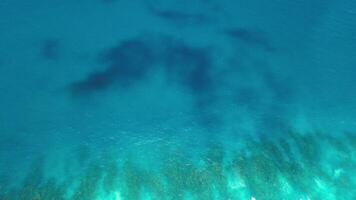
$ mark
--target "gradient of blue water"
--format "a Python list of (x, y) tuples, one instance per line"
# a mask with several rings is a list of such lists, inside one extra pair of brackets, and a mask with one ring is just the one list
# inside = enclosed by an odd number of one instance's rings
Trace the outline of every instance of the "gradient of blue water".
[[(44, 180), (52, 178), (61, 183), (80, 179), (83, 169), (91, 159), (100, 164), (110, 154), (121, 164), (129, 160), (141, 169), (158, 171), (169, 158), (185, 157), (198, 166), (203, 165), (203, 158), (211, 148), (218, 146), (226, 155), (223, 166), (233, 162), (236, 151), (248, 148), (247, 137), (289, 140), (285, 133), (291, 129), (301, 134), (319, 131), (332, 136), (344, 146), (349, 146), (349, 165), (355, 166), (355, 141), (341, 137), (346, 132), (354, 137), (356, 124), (356, 2), (345, 0), (252, 1), (182, 0), (160, 1), (128, 0), (52, 1), (34, 0), (27, 2), (16, 0), (1, 0), (0, 8), (0, 192), (6, 193), (12, 184), (16, 188), (31, 170), (31, 163), (40, 159)], [(330, 190), (321, 188), (319, 192), (323, 199), (339, 199), (335, 190), (336, 186), (330, 186)], [(342, 173), (343, 167), (326, 158), (320, 160), (331, 168), (332, 173)], [(327, 156), (335, 156), (333, 146), (316, 145), (327, 152)], [(130, 66), (118, 73), (109, 69), (123, 66)], [(140, 42), (131, 49), (123, 44), (133, 42)], [(121, 60), (115, 50), (126, 52)], [(114, 194), (98, 197), (116, 199)], [(349, 176), (355, 175), (355, 170), (347, 171)], [(249, 198), (255, 194), (247, 192), (245, 198)], [(307, 198), (304, 193), (293, 197)], [(356, 196), (354, 191), (344, 199)], [(69, 190), (76, 187), (75, 183), (68, 186)], [(233, 177), (227, 169), (225, 176)], [(146, 51), (153, 55), (145, 57)], [(92, 77), (103, 76), (100, 80)]]

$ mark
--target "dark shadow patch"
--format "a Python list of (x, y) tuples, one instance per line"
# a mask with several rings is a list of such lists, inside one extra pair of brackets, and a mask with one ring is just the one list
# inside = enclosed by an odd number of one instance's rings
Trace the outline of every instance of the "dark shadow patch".
[(81, 80), (70, 85), (71, 91), (74, 94), (79, 95), (88, 94), (92, 92), (97, 91), (104, 90), (108, 88), (116, 81), (118, 74), (118, 69), (115, 67), (110, 67), (102, 71), (94, 72), (90, 74), (83, 80)]
[(156, 10), (155, 15), (170, 22), (172, 22), (178, 24), (185, 24), (183, 23), (195, 25), (200, 24), (204, 24), (209, 22), (208, 18), (202, 14), (192, 14), (186, 13), (170, 10), (166, 10), (164, 11), (157, 11)]
[(165, 57), (166, 69), (168, 77), (177, 79), (195, 95), (200, 95), (212, 92), (213, 86), (213, 80), (211, 76), (211, 70), (212, 66), (211, 59), (209, 53), (207, 49), (190, 47), (183, 44), (179, 44), (173, 46), (169, 48)]
[(255, 89), (247, 87), (243, 87), (243, 88), (238, 89), (237, 93), (236, 91), (235, 100), (237, 105), (240, 106), (244, 106), (252, 110), (257, 110), (257, 109), (261, 103), (261, 96)]
[(207, 66), (203, 66), (201, 65), (199, 66), (198, 66), (190, 73), (188, 77), (186, 77), (185, 84), (187, 84), (192, 91), (196, 93), (203, 93), (210, 92), (212, 91), (208, 91), (213, 88), (212, 81), (212, 80), (208, 71), (210, 69), (206, 69)]
[(255, 46), (263, 49), (266, 51), (270, 52), (274, 52), (275, 50), (276, 49), (272, 46), (265, 33), (261, 31), (255, 30), (251, 30), (243, 28), (233, 28), (235, 29), (230, 29), (225, 32), (226, 35), (232, 38), (245, 42), (246, 44)]
[(83, 79), (73, 83), (70, 86), (71, 93), (75, 96), (86, 96), (98, 92), (107, 90), (113, 87), (128, 89), (133, 85), (143, 80), (147, 77), (148, 72), (155, 68), (156, 66), (163, 70), (168, 81), (177, 84), (186, 90), (188, 94), (192, 95), (195, 99), (194, 106), (194, 111), (200, 119), (203, 127), (213, 127), (219, 124), (219, 116), (209, 111), (216, 100), (215, 94), (216, 86), (212, 73), (213, 66), (211, 54), (208, 48), (197, 47), (189, 46), (182, 42), (169, 38), (160, 37), (157, 41), (151, 43), (140, 39), (134, 39), (125, 41), (103, 53), (100, 57), (100, 62), (107, 66), (103, 71), (96, 71), (89, 74)]
[(197, 121), (198, 125), (205, 129), (207, 131), (211, 133), (218, 131), (218, 129), (222, 127), (223, 121), (223, 119), (220, 112), (216, 112), (216, 104), (218, 100), (216, 96), (215, 96), (213, 92), (209, 93), (207, 93), (203, 95), (199, 95), (195, 97), (194, 108), (193, 112), (197, 117)]
[(120, 86), (123, 88), (127, 88), (138, 81), (143, 79), (152, 65), (155, 61), (155, 57), (148, 44), (143, 41), (134, 39), (126, 41), (111, 49), (110, 49), (101, 56), (100, 61), (108, 67), (102, 71), (98, 71), (91, 73), (85, 78), (70, 85), (71, 92), (76, 95), (88, 94), (93, 92), (105, 90), (109, 88), (114, 85)]
[(220, 117), (211, 111), (211, 107), (215, 104), (216, 100), (215, 94), (216, 86), (212, 73), (213, 65), (210, 52), (208, 48), (195, 47), (189, 46), (181, 42), (177, 42), (169, 46), (165, 52), (164, 61), (166, 71), (168, 79), (183, 86), (183, 87), (187, 89), (187, 92), (194, 96), (195, 100), (194, 105), (194, 112), (198, 117), (198, 122), (201, 126), (209, 129), (213, 129), (217, 127), (221, 124)]
[(172, 9), (159, 9), (149, 4), (148, 7), (147, 5), (149, 11), (155, 16), (159, 18), (174, 24), (177, 25), (199, 25), (206, 24), (210, 23), (211, 20), (205, 15), (201, 13), (193, 13), (180, 11)]
[(60, 43), (58, 39), (48, 39), (44, 41), (43, 42), (41, 45), (40, 53), (43, 58), (47, 60), (56, 60), (59, 58), (60, 50)]
[[(161, 45), (154, 43), (153, 45), (139, 39), (134, 39), (125, 41), (104, 53), (100, 57), (100, 62), (108, 66), (104, 70), (91, 73), (83, 79), (71, 84), (70, 89), (75, 94), (87, 94), (96, 91), (105, 90), (116, 84), (125, 88), (130, 86), (140, 80), (144, 79), (148, 71), (153, 68), (154, 64), (159, 62), (163, 62), (166, 73), (168, 79), (178, 83), (189, 89), (189, 91), (195, 95), (201, 95), (205, 93), (211, 93), (213, 88), (213, 80), (210, 72), (212, 67), (211, 58), (208, 49), (191, 47), (179, 42), (175, 42), (171, 40), (167, 41), (163, 40), (163, 45), (167, 48), (155, 47)], [(155, 52), (164, 52), (158, 54)]]
[(216, 113), (213, 112), (211, 108), (213, 103), (215, 102), (215, 99), (208, 100), (213, 102), (201, 102), (205, 100), (197, 99), (195, 104), (195, 108), (194, 111), (197, 116), (197, 123), (203, 128), (209, 131), (215, 131), (219, 128), (220, 128), (223, 122), (221, 117), (220, 114)]
[(285, 103), (290, 102), (293, 98), (294, 94), (292, 86), (292, 80), (287, 78), (281, 77), (279, 77), (271, 72), (267, 71), (263, 73), (263, 79), (267, 87), (272, 91), (273, 95), (276, 99), (278, 102)]

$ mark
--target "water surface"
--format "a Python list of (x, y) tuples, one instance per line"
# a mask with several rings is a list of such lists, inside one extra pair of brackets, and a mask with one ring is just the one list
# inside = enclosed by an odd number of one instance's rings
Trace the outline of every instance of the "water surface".
[(29, 200), (49, 199), (88, 200), (110, 199), (115, 200), (158, 199), (277, 199), (356, 199), (356, 102), (356, 2), (348, 0), (330, 0), (266, 1), (244, 0), (233, 1), (219, 0), (92, 0), (88, 1), (80, 0), (34, 0), (27, 2), (16, 0), (1, 0), (0, 8), (0, 199)]

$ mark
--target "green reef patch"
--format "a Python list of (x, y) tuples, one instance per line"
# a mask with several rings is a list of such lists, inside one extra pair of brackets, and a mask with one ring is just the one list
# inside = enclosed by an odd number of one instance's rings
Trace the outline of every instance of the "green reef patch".
[[(336, 137), (320, 132), (300, 133), (293, 131), (288, 131), (273, 139), (266, 136), (254, 137), (241, 137), (243, 147), (230, 150), (221, 143), (210, 145), (198, 156), (193, 156), (188, 153), (184, 154), (177, 150), (169, 152), (161, 152), (162, 156), (157, 156), (158, 165), (153, 166), (145, 165), (144, 161), (140, 162), (133, 156), (124, 156), (113, 153), (99, 158), (85, 158), (86, 162), (81, 161), (82, 165), (80, 173), (74, 173), (70, 176), (62, 176), (60, 182), (54, 177), (45, 177), (44, 160), (40, 159), (33, 164), (21, 184), (3, 185), (0, 189), (0, 200), (92, 200), (106, 199), (119, 200), (136, 200), (145, 199), (164, 200), (179, 200), (202, 199), (206, 200), (225, 199), (261, 199), (265, 200), (284, 199), (323, 199), (327, 200), (356, 199), (356, 171), (355, 136), (349, 133), (340, 135)], [(78, 159), (82, 159), (84, 152), (79, 152)]]

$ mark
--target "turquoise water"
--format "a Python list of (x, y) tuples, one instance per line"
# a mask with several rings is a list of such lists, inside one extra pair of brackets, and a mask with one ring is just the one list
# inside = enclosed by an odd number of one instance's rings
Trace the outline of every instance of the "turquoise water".
[(219, 0), (46, 0), (0, 0), (0, 200), (94, 200), (179, 199), (228, 200), (232, 199), (279, 200), (324, 200), (356, 200), (356, 2), (349, 0), (299, 0), (295, 1)]

